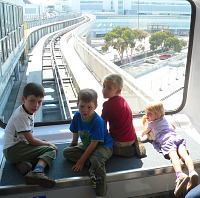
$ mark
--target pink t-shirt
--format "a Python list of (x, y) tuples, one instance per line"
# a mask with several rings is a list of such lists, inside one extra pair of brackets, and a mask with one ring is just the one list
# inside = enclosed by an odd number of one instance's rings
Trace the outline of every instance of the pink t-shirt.
[(121, 96), (114, 96), (107, 101), (103, 103), (102, 115), (101, 116), (105, 121), (109, 123), (109, 131), (114, 141), (121, 142), (128, 142), (132, 141), (136, 139), (136, 134), (135, 129), (133, 125), (133, 117), (132, 112), (128, 104), (125, 99)]

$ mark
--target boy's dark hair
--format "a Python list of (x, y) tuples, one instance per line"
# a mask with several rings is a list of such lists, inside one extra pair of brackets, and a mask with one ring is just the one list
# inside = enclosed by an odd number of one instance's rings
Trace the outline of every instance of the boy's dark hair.
[(91, 102), (95, 102), (93, 103), (97, 104), (97, 101), (98, 95), (96, 91), (92, 89), (87, 88), (85, 89), (80, 90), (80, 92), (78, 94), (78, 104), (80, 100), (87, 103)]
[(44, 98), (44, 90), (43, 86), (37, 83), (32, 82), (27, 84), (26, 84), (23, 91), (23, 96), (26, 98), (31, 95), (34, 95), (36, 97)]

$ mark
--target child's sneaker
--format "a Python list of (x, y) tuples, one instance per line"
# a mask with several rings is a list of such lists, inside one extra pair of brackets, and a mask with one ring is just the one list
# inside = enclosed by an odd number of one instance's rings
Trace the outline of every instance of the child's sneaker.
[(93, 174), (93, 173), (90, 174), (91, 178), (91, 181), (93, 188), (97, 188), (97, 185), (101, 183), (102, 183), (102, 179), (101, 176)]
[(178, 197), (182, 194), (186, 192), (186, 187), (190, 179), (190, 177), (183, 173), (180, 177), (176, 179), (176, 186), (174, 191), (174, 195), (177, 197)]
[(133, 145), (134, 147), (135, 145), (136, 153), (138, 156), (139, 157), (141, 158), (146, 157), (146, 149), (142, 142), (141, 141), (139, 137), (138, 136)]
[(148, 140), (148, 134), (146, 134), (146, 135), (138, 137), (139, 139), (140, 137), (141, 142), (147, 142)]
[(190, 175), (189, 174), (190, 180), (187, 186), (187, 192), (188, 192), (192, 189), (198, 185), (199, 181), (199, 176), (197, 172), (196, 171), (192, 171)]
[(20, 161), (22, 162), (18, 162), (16, 165), (17, 168), (21, 174), (26, 174), (30, 171), (32, 170), (32, 164), (30, 162), (24, 161)]
[(54, 179), (47, 177), (44, 172), (37, 172), (32, 171), (28, 172), (25, 176), (25, 178), (26, 184), (31, 185), (35, 185), (37, 184), (43, 187), (50, 188), (54, 187), (56, 183)]

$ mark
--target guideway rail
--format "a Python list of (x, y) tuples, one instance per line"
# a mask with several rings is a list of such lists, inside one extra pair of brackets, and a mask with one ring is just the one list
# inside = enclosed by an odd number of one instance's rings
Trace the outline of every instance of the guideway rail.
[[(73, 84), (73, 80), (72, 77), (68, 71), (67, 66), (64, 60), (60, 51), (60, 39), (64, 33), (65, 34), (71, 31), (77, 27), (77, 26), (86, 22), (90, 19), (86, 18), (85, 20), (64, 30), (61, 31), (54, 35), (44, 49), (43, 57), (43, 83), (54, 82), (54, 85), (56, 89), (55, 93), (54, 98), (57, 98), (57, 100), (47, 101), (43, 100), (45, 101), (43, 103), (45, 107), (43, 112), (45, 115), (45, 120), (49, 120), (48, 115), (50, 117), (53, 116), (45, 112), (54, 111), (57, 115), (60, 114), (60, 120), (71, 120), (75, 111), (77, 110), (76, 105), (77, 92)], [(52, 71), (53, 75), (52, 79), (48, 75), (47, 71)], [(49, 65), (45, 66), (45, 61), (49, 61), (47, 60), (50, 59), (51, 65)], [(52, 105), (56, 106), (53, 110)], [(45, 54), (49, 53), (49, 55), (48, 56)], [(46, 75), (44, 74), (47, 73)]]

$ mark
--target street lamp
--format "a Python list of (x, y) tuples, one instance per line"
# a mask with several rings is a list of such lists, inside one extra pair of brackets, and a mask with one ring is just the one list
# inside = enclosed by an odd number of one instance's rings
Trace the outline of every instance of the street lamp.
[(176, 80), (179, 80), (178, 76), (178, 72), (179, 66), (177, 66), (177, 73)]
[(172, 72), (170, 72), (172, 68), (169, 66), (169, 70), (168, 79), (168, 85), (170, 85), (170, 73)]
[(104, 26), (106, 29), (106, 35), (107, 33), (107, 24), (105, 22)]
[(159, 65), (160, 70), (160, 74), (161, 78), (160, 77), (161, 82), (160, 86), (159, 91), (163, 91), (162, 86), (162, 70), (163, 66), (161, 62), (162, 67), (160, 66)]

